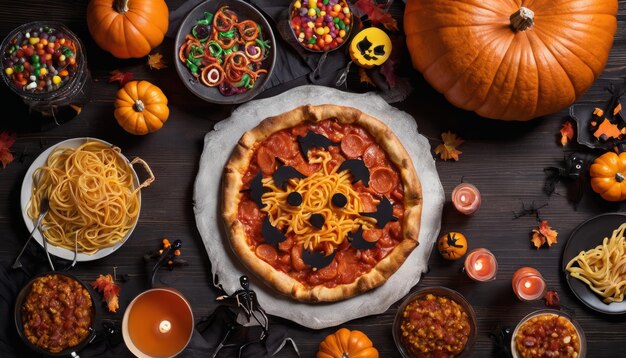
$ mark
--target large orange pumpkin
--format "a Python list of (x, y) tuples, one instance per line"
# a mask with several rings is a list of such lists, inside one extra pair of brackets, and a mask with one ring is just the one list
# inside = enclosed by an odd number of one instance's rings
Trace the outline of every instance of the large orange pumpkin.
[(118, 58), (138, 58), (148, 55), (150, 51), (161, 43), (168, 28), (168, 8), (164, 0), (90, 0), (87, 10), (87, 22), (89, 30), (93, 38), (98, 45)]
[(351, 331), (345, 328), (342, 328), (328, 336), (320, 343), (316, 358), (378, 358), (379, 356), (377, 349), (373, 347), (373, 343), (363, 332), (356, 330)]
[(614, 202), (626, 200), (626, 151), (619, 154), (612, 152), (607, 152), (594, 160), (590, 168), (591, 185), (593, 190), (600, 195), (605, 200)]
[(404, 23), (408, 46), (414, 67), (420, 71), (428, 82), (454, 105), (489, 118), (508, 120), (526, 120), (556, 112), (570, 105), (589, 88), (605, 67), (616, 29), (617, 0), (407, 0)]
[(144, 135), (159, 130), (167, 120), (169, 116), (168, 100), (160, 88), (147, 81), (131, 81), (126, 84), (117, 92), (116, 99), (114, 103), (115, 107), (114, 115), (119, 124), (129, 133), (137, 135)]

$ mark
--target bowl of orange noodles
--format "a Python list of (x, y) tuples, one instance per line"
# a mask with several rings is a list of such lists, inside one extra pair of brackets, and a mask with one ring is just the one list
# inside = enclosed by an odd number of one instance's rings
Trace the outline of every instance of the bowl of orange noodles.
[(578, 299), (591, 309), (607, 314), (626, 314), (626, 274), (621, 267), (626, 263), (626, 213), (606, 213), (588, 219), (574, 229), (563, 250), (562, 267), (567, 283)]
[(255, 7), (243, 1), (235, 0), (209, 0), (201, 3), (191, 10), (183, 20), (175, 38), (175, 66), (178, 74), (187, 88), (197, 96), (211, 103), (224, 104), (236, 104), (249, 101), (262, 91), (272, 75), (276, 56), (276, 41), (269, 23)]
[[(39, 211), (39, 204), (43, 196), (48, 196), (51, 208), (43, 219), (39, 229), (34, 232), (34, 239), (43, 246), (43, 235), (46, 235), (50, 254), (69, 260), (73, 260), (75, 247), (78, 247), (76, 261), (91, 261), (107, 256), (122, 246), (132, 233), (138, 221), (141, 205), (141, 189), (148, 186), (155, 178), (145, 162), (138, 157), (130, 161), (121, 153), (119, 148), (105, 141), (94, 138), (73, 138), (61, 142), (48, 148), (36, 158), (29, 168), (22, 183), (20, 200), (23, 217), (29, 231), (33, 230)], [(147, 180), (141, 183), (133, 164), (141, 164), (149, 175)]]

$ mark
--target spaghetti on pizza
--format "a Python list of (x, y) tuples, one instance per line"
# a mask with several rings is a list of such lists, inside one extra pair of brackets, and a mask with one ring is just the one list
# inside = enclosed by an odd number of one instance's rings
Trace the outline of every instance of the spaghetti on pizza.
[(223, 216), (230, 243), (235, 253), (250, 270), (279, 292), (304, 302), (325, 302), (345, 299), (383, 284), (400, 266), (417, 245), (421, 210), (421, 188), (410, 157), (390, 129), (380, 121), (353, 108), (330, 105), (300, 107), (279, 116), (268, 118), (242, 136), (225, 168), (223, 183)]

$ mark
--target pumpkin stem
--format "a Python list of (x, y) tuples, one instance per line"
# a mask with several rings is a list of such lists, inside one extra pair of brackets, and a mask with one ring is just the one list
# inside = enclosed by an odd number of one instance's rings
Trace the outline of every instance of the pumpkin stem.
[(623, 174), (618, 172), (618, 173), (615, 174), (615, 178), (616, 182), (620, 183), (624, 181), (626, 179)]
[(141, 112), (145, 109), (145, 105), (143, 103), (140, 99), (137, 99), (133, 105), (133, 109), (137, 112)]
[(518, 11), (510, 16), (510, 25), (513, 31), (516, 32), (524, 31), (529, 28), (534, 24), (534, 12), (526, 7), (521, 7)]
[(113, 4), (113, 6), (114, 10), (120, 14), (122, 14), (126, 13), (129, 9), (128, 4), (129, 0), (115, 0)]
[(350, 358), (348, 354), (348, 353), (343, 352), (342, 355), (342, 357), (340, 358)]

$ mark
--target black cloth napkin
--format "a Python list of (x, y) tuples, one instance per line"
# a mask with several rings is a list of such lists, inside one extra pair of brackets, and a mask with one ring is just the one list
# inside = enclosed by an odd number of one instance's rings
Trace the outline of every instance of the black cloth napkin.
[[(268, 337), (262, 342), (258, 342), (261, 335), (261, 328), (257, 326), (243, 326), (236, 322), (237, 313), (227, 306), (219, 306), (209, 316), (199, 319), (190, 342), (180, 357), (188, 358), (203, 357), (212, 357), (217, 348), (223, 340), (226, 345), (216, 357), (237, 357), (241, 345), (248, 344), (242, 351), (241, 358), (257, 358), (271, 357), (283, 348), (288, 341), (288, 329), (281, 325), (271, 326)], [(5, 318), (0, 320), (0, 358), (32, 357), (43, 357), (26, 346), (18, 335), (14, 318), (15, 301), (20, 291), (33, 276), (49, 270), (43, 250), (32, 242), (20, 261), (24, 267), (17, 269), (11, 269), (12, 263), (0, 262), (0, 317)], [(121, 324), (120, 320), (102, 319), (104, 307), (96, 306), (96, 331), (94, 340), (78, 353), (81, 357), (110, 358), (133, 357), (125, 346), (121, 334)], [(135, 279), (121, 284), (123, 291), (127, 285), (139, 285), (141, 289), (148, 289), (149, 283)], [(70, 265), (66, 260), (52, 259), (56, 269), (62, 269)], [(170, 281), (164, 274), (160, 280), (157, 273), (156, 287)], [(154, 261), (146, 263), (146, 277), (150, 277)], [(100, 302), (100, 295), (93, 292), (96, 302)], [(224, 340), (226, 333), (230, 328), (228, 339)], [(184, 271), (184, 267), (176, 270)], [(174, 272), (167, 277), (174, 276)]]

